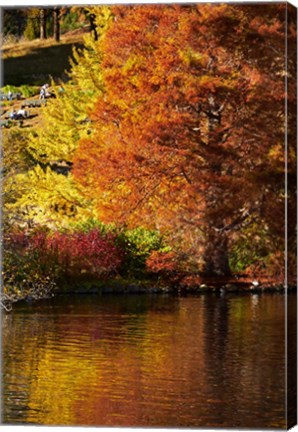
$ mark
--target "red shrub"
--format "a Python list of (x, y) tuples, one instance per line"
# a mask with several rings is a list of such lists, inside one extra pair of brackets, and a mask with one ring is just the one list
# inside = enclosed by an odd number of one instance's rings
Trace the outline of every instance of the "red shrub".
[(32, 234), (31, 234), (30, 238), (29, 245), (28, 245), (32, 251), (40, 252), (45, 253), (47, 249), (47, 236), (46, 232), (42, 231), (39, 231)]
[(268, 256), (266, 260), (257, 262), (251, 265), (245, 269), (245, 273), (250, 276), (255, 278), (268, 276), (270, 277), (274, 277), (278, 279), (284, 280), (285, 265), (284, 260), (284, 256), (283, 252), (277, 251), (278, 252), (272, 253)]
[(199, 286), (202, 282), (202, 278), (200, 276), (193, 274), (195, 275), (188, 275), (184, 276), (181, 280), (181, 285), (186, 286), (184, 287), (190, 288)]
[(96, 276), (101, 276), (105, 274), (115, 273), (121, 264), (124, 254), (123, 250), (115, 244), (115, 236), (111, 235), (104, 235), (98, 230), (95, 229), (87, 233), (75, 233), (71, 234), (61, 233), (56, 233), (48, 237), (46, 245), (47, 253), (55, 257), (59, 266), (63, 267), (67, 273), (75, 274), (86, 273)]
[(63, 278), (63, 276), (74, 277), (84, 273), (88, 276), (94, 277), (105, 276), (117, 272), (121, 265), (124, 257), (124, 250), (117, 246), (115, 236), (111, 234), (102, 234), (100, 230), (94, 229), (87, 233), (82, 232), (78, 233), (63, 233), (57, 232), (50, 234), (45, 231), (38, 231), (30, 234), (23, 232), (7, 234), (4, 240), (4, 249), (20, 256), (27, 257), (28, 265), (42, 272), (49, 272)]
[(164, 275), (177, 272), (179, 270), (179, 266), (177, 256), (174, 252), (166, 252), (152, 251), (149, 257), (146, 261), (146, 267), (149, 272), (159, 274), (164, 274)]

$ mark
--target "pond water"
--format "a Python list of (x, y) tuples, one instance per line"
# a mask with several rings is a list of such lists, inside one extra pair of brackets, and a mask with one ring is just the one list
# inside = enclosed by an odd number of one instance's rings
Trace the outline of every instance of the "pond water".
[(227, 296), (207, 295), (196, 297), (176, 297), (168, 295), (123, 295), (57, 297), (51, 300), (19, 305), (9, 314), (2, 314), (2, 350), (3, 391), (2, 422), (6, 424), (40, 424), (44, 425), (184, 427), (265, 428), (284, 428), (285, 372), (284, 350), (285, 344), (285, 298), (282, 294), (266, 295)]

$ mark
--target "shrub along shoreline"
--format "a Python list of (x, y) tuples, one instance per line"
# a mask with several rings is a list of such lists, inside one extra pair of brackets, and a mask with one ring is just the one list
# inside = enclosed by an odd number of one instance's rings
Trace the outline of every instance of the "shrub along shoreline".
[[(179, 254), (171, 249), (157, 232), (140, 228), (133, 230), (122, 230), (102, 225), (62, 232), (51, 232), (46, 226), (35, 230), (6, 232), (4, 236), (3, 271), (3, 291), (0, 303), (4, 309), (10, 310), (13, 303), (23, 300), (38, 300), (61, 294), (155, 294), (159, 293), (182, 294), (202, 294), (213, 293), (217, 294), (238, 293), (285, 292), (282, 276), (272, 277), (261, 274), (234, 274), (228, 277), (205, 277), (188, 267)], [(291, 283), (288, 289), (293, 290), (296, 286)]]

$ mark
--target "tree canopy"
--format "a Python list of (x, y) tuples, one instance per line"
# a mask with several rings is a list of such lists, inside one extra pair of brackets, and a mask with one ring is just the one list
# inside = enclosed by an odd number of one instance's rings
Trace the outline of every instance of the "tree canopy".
[[(285, 35), (289, 47), (294, 47), (296, 42), (295, 21), (284, 4), (172, 4), (171, 5), (91, 6), (85, 12), (92, 18), (93, 34), (86, 36), (84, 49), (75, 51), (68, 82), (52, 83), (56, 95), (42, 110), (41, 119), (34, 129), (10, 131), (4, 135), (5, 168), (4, 185), (5, 218), (13, 225), (33, 227), (46, 225), (52, 232), (90, 223), (101, 230), (105, 223), (112, 231), (119, 229), (117, 240), (126, 248), (126, 260), (140, 268), (160, 274), (178, 273), (190, 268), (204, 277), (227, 277), (233, 272), (251, 272), (284, 274), (285, 226), (285, 200), (289, 210), (295, 210), (295, 129), (290, 126), (295, 120), (296, 95), (295, 90), (296, 63), (295, 56), (285, 56)], [(288, 254), (294, 270), (295, 262), (294, 219), (289, 219)], [(157, 246), (151, 239), (166, 239), (167, 245)]]
[(209, 274), (225, 274), (229, 273), (228, 256), (228, 245), (234, 234), (255, 221), (262, 225), (276, 247), (283, 248), (284, 222), (284, 133), (285, 113), (284, 108), (285, 86), (285, 5), (215, 5), (200, 4), (196, 5), (170, 5), (118, 6), (113, 8), (114, 21), (101, 42), (103, 78), (106, 94), (97, 101), (92, 118), (95, 122), (95, 132), (90, 139), (81, 140), (74, 162), (74, 173), (89, 196), (95, 199), (99, 218), (108, 221), (114, 220), (134, 225), (141, 222), (149, 226), (168, 227), (183, 234), (196, 231), (198, 251), (203, 253), (205, 271)]

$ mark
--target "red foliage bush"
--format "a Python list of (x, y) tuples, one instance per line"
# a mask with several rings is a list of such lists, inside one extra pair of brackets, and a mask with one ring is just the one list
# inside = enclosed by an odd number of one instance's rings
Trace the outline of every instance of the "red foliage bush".
[(4, 243), (4, 249), (13, 251), (28, 258), (28, 262), (33, 266), (38, 267), (41, 272), (50, 271), (61, 277), (66, 276), (76, 276), (84, 273), (89, 276), (103, 276), (113, 274), (117, 272), (121, 265), (124, 257), (124, 251), (116, 243), (116, 236), (111, 234), (103, 235), (99, 229), (95, 229), (88, 232), (70, 233), (63, 233), (57, 232), (50, 234), (45, 231), (39, 231), (29, 234), (24, 232), (10, 234), (6, 236)]
[(158, 274), (163, 275), (168, 275), (179, 271), (179, 264), (177, 256), (175, 252), (168, 252), (152, 251), (149, 257), (146, 261), (146, 267), (149, 272)]
[(80, 273), (87, 273), (96, 276), (100, 276), (117, 272), (122, 262), (124, 255), (124, 251), (116, 245), (115, 236), (110, 234), (104, 236), (99, 230), (95, 229), (87, 233), (75, 233), (71, 234), (61, 233), (56, 233), (48, 237), (46, 244), (47, 252), (56, 257), (57, 263), (65, 269), (67, 273), (77, 274)]
[(200, 276), (193, 274), (195, 275), (188, 275), (183, 277), (180, 282), (184, 287), (191, 288), (199, 286), (202, 282), (202, 278)]
[(246, 274), (255, 278), (262, 277), (273, 277), (277, 280), (284, 280), (285, 276), (285, 265), (284, 256), (283, 252), (279, 251), (272, 253), (268, 256), (266, 260), (257, 262), (251, 265), (244, 270)]

